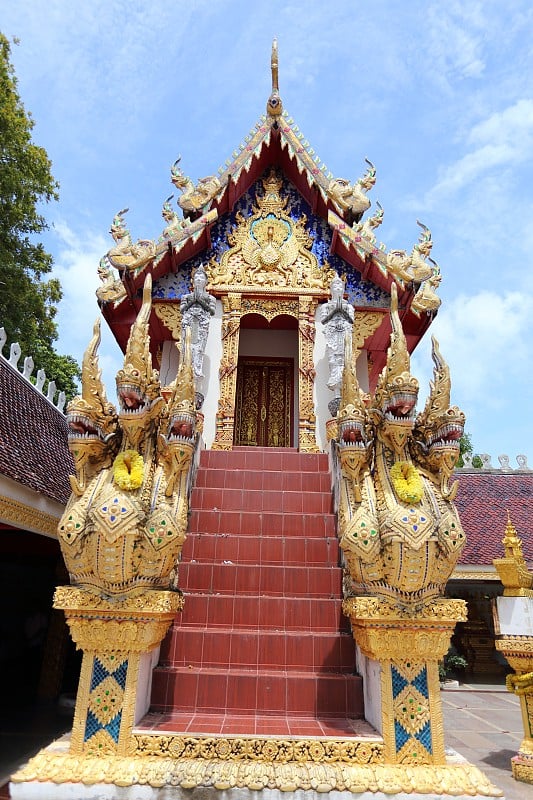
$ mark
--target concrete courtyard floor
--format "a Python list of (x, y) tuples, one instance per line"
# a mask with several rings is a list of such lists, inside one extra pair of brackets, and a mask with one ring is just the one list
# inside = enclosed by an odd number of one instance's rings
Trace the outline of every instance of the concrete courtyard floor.
[(524, 736), (519, 698), (508, 692), (500, 677), (497, 683), (489, 683), (461, 684), (457, 687), (444, 689), (441, 693), (444, 722), (446, 746), (455, 750), (476, 766), (499, 788), (503, 791), (506, 800), (533, 800), (533, 786), (515, 780), (512, 775), (510, 760), (517, 751)]

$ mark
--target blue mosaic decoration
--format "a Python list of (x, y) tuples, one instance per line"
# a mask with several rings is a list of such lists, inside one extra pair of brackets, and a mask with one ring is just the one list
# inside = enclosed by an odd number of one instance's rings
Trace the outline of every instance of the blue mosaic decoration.
[(128, 668), (128, 660), (123, 660), (111, 668), (106, 667), (99, 658), (94, 657), (89, 696), (89, 706), (87, 714), (84, 735), (85, 744), (101, 731), (105, 731), (115, 743), (118, 743), (122, 714), (122, 703)]
[(419, 744), (430, 754), (432, 754), (431, 722), (429, 704), (429, 694), (426, 665), (420, 668), (410, 662), (406, 662), (403, 670), (401, 666), (391, 665), (391, 678), (393, 699), (395, 742), (396, 752), (401, 751), (408, 743)]
[[(341, 276), (345, 279), (346, 292), (349, 302), (358, 307), (369, 307), (388, 308), (390, 304), (390, 296), (379, 287), (368, 281), (363, 280), (359, 272), (337, 255), (330, 253), (332, 231), (326, 220), (312, 213), (310, 206), (301, 196), (294, 185), (284, 177), (280, 196), (288, 199), (289, 216), (295, 221), (299, 220), (304, 214), (307, 218), (307, 230), (314, 241), (311, 250), (316, 257), (319, 265), (322, 269), (326, 262)], [(245, 217), (252, 216), (257, 194), (263, 195), (263, 186), (261, 178), (236, 203), (233, 209), (216, 221), (211, 229), (211, 248), (181, 264), (177, 274), (168, 274), (155, 282), (152, 293), (154, 298), (165, 300), (173, 299), (178, 300), (191, 289), (191, 274), (201, 263), (206, 264), (213, 256), (218, 261), (224, 251), (229, 249), (227, 238), (237, 224), (236, 216), (239, 212)], [(268, 174), (270, 167), (264, 176)]]

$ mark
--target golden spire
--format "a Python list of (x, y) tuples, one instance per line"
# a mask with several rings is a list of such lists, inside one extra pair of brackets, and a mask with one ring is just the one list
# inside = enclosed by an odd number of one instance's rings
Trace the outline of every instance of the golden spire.
[(278, 69), (279, 64), (278, 57), (278, 47), (277, 40), (275, 37), (272, 44), (271, 59), (272, 85), (272, 93), (279, 92)]
[(509, 511), (507, 510), (507, 522), (502, 543), (505, 549), (505, 558), (492, 559), (504, 588), (503, 596), (520, 596), (533, 597), (533, 575), (528, 571), (522, 550), (522, 543), (511, 520)]
[(278, 49), (277, 40), (275, 37), (272, 44), (271, 59), (272, 87), (270, 96), (267, 103), (267, 113), (270, 117), (275, 119), (281, 115), (283, 110), (282, 102), (279, 93), (278, 66)]

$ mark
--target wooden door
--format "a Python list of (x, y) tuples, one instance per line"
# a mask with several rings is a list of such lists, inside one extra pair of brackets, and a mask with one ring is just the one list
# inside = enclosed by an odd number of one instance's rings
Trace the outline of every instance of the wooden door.
[(292, 447), (293, 386), (294, 359), (274, 359), (242, 357), (238, 361), (234, 442), (235, 446)]

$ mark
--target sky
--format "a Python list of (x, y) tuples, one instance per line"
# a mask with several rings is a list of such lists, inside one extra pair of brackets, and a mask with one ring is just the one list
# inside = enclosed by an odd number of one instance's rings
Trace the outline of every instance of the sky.
[[(419, 234), (417, 218), (433, 231), (433, 256), (442, 269), (441, 308), (431, 328), (452, 371), (452, 401), (464, 409), (475, 452), (490, 454), (495, 468), (500, 454), (527, 456), (533, 467), (533, 79), (533, 7), (530, 0), (393, 0), (281, 1), (141, 0), (19, 0), (2, 6), (0, 31), (21, 41), (11, 48), (20, 97), (35, 121), (33, 140), (48, 151), (61, 199), (43, 210), (51, 228), (43, 238), (65, 292), (58, 313), (58, 351), (81, 359), (98, 312), (95, 295), (98, 263), (113, 243), (108, 231), (115, 212), (127, 207), (132, 238), (157, 239), (163, 228), (161, 204), (172, 192), (169, 167), (180, 154), (182, 170), (194, 180), (218, 172), (264, 111), (271, 87), (270, 58), (272, 38), (278, 38), (280, 94), (285, 107), (333, 175), (354, 180), (364, 173), (366, 156), (377, 166), (377, 182), (369, 197), (386, 211), (378, 238), (392, 249), (411, 249)], [(100, 358), (110, 399), (115, 397), (114, 378), (123, 361), (109, 331), (104, 332)], [(411, 371), (421, 380), (420, 407), (424, 404), (432, 369), (428, 334), (412, 356)]]

